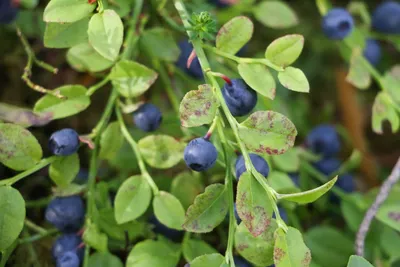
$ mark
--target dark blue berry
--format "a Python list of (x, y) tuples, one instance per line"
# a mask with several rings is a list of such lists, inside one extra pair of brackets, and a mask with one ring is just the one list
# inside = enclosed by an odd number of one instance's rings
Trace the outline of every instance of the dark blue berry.
[(136, 110), (133, 114), (133, 119), (136, 126), (142, 130), (146, 132), (151, 132), (157, 130), (160, 125), (162, 121), (162, 116), (161, 112), (158, 107), (150, 103), (146, 103), (146, 104), (141, 105), (138, 110)]
[(334, 158), (326, 158), (314, 163), (315, 168), (325, 175), (329, 176), (330, 175), (339, 169), (341, 165), (341, 163), (338, 159)]
[(381, 47), (379, 43), (376, 40), (372, 39), (368, 39), (366, 42), (366, 46), (363, 52), (364, 56), (369, 62), (369, 63), (373, 65), (377, 65), (379, 62), (381, 58)]
[(193, 170), (198, 172), (206, 170), (214, 166), (217, 159), (217, 151), (215, 147), (212, 143), (207, 140), (203, 138), (197, 138), (190, 141), (186, 147), (184, 151), (184, 159), (187, 166)]
[(240, 257), (236, 256), (234, 256), (234, 262), (236, 267), (251, 267), (250, 263), (249, 263), (244, 259)]
[(149, 219), (150, 224), (152, 224), (154, 228), (153, 227), (153, 232), (164, 236), (171, 240), (175, 242), (179, 242), (182, 240), (184, 233), (184, 231), (180, 231), (173, 229), (169, 228), (163, 224), (159, 222), (155, 216), (153, 214)]
[(67, 156), (77, 152), (78, 148), (79, 148), (80, 142), (78, 133), (74, 130), (72, 129), (66, 128), (53, 133), (50, 138), (49, 141), (49, 148), (51, 152), (55, 155), (63, 156)]
[(82, 240), (78, 235), (74, 234), (64, 234), (59, 237), (56, 240), (53, 244), (52, 251), (53, 258), (56, 259), (60, 257), (69, 251), (73, 252), (77, 254), (80, 260), (84, 259), (83, 258), (84, 249), (83, 248), (79, 248), (77, 247), (81, 244)]
[[(269, 173), (269, 166), (265, 159), (262, 157), (256, 154), (250, 153), (249, 156), (253, 165), (257, 171), (258, 172), (265, 177), (267, 177)], [(237, 158), (235, 166), (236, 178), (238, 181), (240, 177), (246, 170), (246, 168), (244, 159), (243, 155), (241, 155)]]
[(15, 20), (16, 17), (18, 13), (18, 9), (15, 7), (13, 5), (11, 0), (1, 0), (0, 3), (0, 24), (8, 24)]
[(255, 106), (257, 102), (257, 96), (256, 92), (249, 87), (242, 79), (233, 79), (231, 85), (227, 83), (223, 86), (222, 92), (223, 96), (228, 107), (233, 116), (243, 116), (249, 113)]
[(187, 61), (193, 49), (193, 45), (186, 40), (178, 43), (179, 47), (181, 51), (180, 55), (176, 63), (176, 66), (187, 73), (188, 74), (195, 78), (199, 79), (203, 79), (203, 73), (198, 59), (196, 56), (192, 61), (189, 70), (187, 67)]
[(376, 31), (389, 34), (400, 34), (400, 3), (393, 1), (386, 1), (379, 5), (374, 11), (372, 15), (372, 26)]
[(57, 259), (56, 263), (56, 267), (79, 267), (80, 263), (80, 261), (78, 255), (75, 253), (70, 251), (68, 252), (67, 252)]
[(348, 193), (350, 193), (354, 191), (355, 189), (355, 184), (354, 177), (350, 174), (346, 173), (338, 176), (338, 179), (335, 185), (344, 191)]
[(350, 13), (346, 9), (340, 8), (333, 8), (323, 17), (322, 24), (322, 29), (324, 33), (328, 38), (336, 40), (341, 40), (348, 36), (352, 31), (354, 26), (354, 22), (352, 17)]
[(48, 222), (52, 224), (62, 232), (75, 232), (79, 230), (83, 224), (84, 218), (85, 213), (84, 204), (80, 196), (74, 196), (62, 197), (58, 197), (52, 200), (47, 207), (45, 214), (45, 217)]
[(306, 146), (314, 152), (322, 155), (325, 157), (329, 157), (333, 156), (339, 152), (341, 147), (339, 135), (334, 127), (330, 125), (319, 125), (311, 130), (311, 131), (306, 138)]

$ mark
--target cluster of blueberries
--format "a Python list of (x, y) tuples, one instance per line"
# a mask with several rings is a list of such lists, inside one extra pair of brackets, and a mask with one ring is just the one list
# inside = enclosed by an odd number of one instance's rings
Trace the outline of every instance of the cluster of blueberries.
[[(322, 28), (325, 35), (329, 38), (335, 40), (341, 40), (350, 35), (354, 27), (354, 21), (352, 16), (346, 9), (340, 8), (333, 8), (323, 17), (322, 24)], [(374, 11), (372, 15), (372, 28), (377, 31), (386, 34), (400, 34), (400, 3), (393, 1), (386, 1), (379, 5)], [(363, 52), (365, 57), (372, 65), (376, 65), (379, 63), (381, 56), (381, 48), (378, 42), (373, 39), (368, 39)]]
[(12, 22), (16, 18), (18, 11), (17, 7), (14, 6), (13, 1), (9, 0), (1, 0), (0, 3), (0, 24), (8, 24)]

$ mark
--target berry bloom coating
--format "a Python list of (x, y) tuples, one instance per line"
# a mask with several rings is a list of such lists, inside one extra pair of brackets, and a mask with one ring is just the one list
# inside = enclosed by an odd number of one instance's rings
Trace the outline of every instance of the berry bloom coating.
[(156, 217), (153, 214), (149, 219), (149, 223), (153, 225), (155, 227), (152, 229), (154, 233), (162, 235), (171, 240), (175, 242), (181, 242), (183, 238), (184, 232), (185, 231), (180, 231), (173, 229), (169, 228), (158, 221)]
[(234, 256), (234, 262), (236, 267), (251, 267), (251, 265), (244, 259), (240, 257), (236, 256)]
[(375, 30), (383, 33), (392, 34), (400, 34), (400, 3), (393, 1), (386, 1), (379, 5), (374, 11), (372, 15), (372, 26)]
[(341, 40), (348, 36), (352, 31), (354, 26), (354, 22), (352, 17), (350, 13), (346, 9), (340, 8), (333, 8), (323, 17), (322, 24), (322, 29), (325, 35), (330, 39), (337, 40)]
[(316, 127), (312, 129), (306, 138), (305, 145), (315, 153), (321, 154), (325, 157), (330, 157), (336, 155), (340, 151), (341, 145), (339, 136), (335, 128), (331, 125), (324, 124)]
[(203, 75), (201, 67), (199, 61), (197, 57), (194, 58), (191, 64), (189, 70), (187, 67), (187, 61), (193, 49), (193, 47), (191, 43), (190, 43), (186, 40), (185, 40), (178, 43), (179, 47), (181, 51), (180, 55), (176, 63), (176, 66), (187, 73), (188, 74), (195, 78), (199, 79), (203, 79)]
[(326, 158), (314, 163), (315, 168), (325, 175), (329, 176), (330, 175), (334, 172), (338, 170), (340, 167), (341, 163), (338, 159), (334, 158)]
[[(250, 153), (249, 155), (252, 163), (255, 168), (259, 173), (265, 177), (267, 177), (269, 173), (269, 166), (265, 159), (262, 157), (256, 154)], [(240, 155), (237, 159), (235, 164), (235, 168), (236, 178), (238, 181), (240, 177), (246, 170), (246, 168), (244, 159), (243, 155)]]
[(82, 241), (82, 240), (78, 235), (74, 234), (64, 234), (59, 237), (56, 240), (53, 244), (52, 251), (53, 258), (56, 259), (60, 257), (69, 251), (73, 252), (77, 254), (80, 260), (84, 259), (83, 258), (83, 254), (84, 250), (83, 248), (78, 248), (78, 247)]
[(67, 252), (63, 255), (57, 259), (56, 263), (56, 267), (79, 267), (80, 263), (80, 261), (78, 255), (75, 253), (70, 251), (68, 252)]
[(368, 39), (366, 42), (366, 46), (363, 52), (364, 57), (368, 60), (370, 64), (375, 65), (376, 65), (380, 62), (381, 56), (381, 47), (379, 43), (376, 40), (372, 39)]
[(184, 151), (184, 159), (187, 166), (191, 169), (195, 171), (201, 172), (213, 167), (216, 161), (218, 153), (215, 147), (212, 143), (207, 140), (203, 138), (197, 138), (190, 141), (186, 147)]
[(223, 86), (222, 92), (223, 96), (228, 107), (233, 116), (243, 116), (249, 113), (255, 106), (257, 102), (257, 96), (256, 92), (249, 87), (242, 79), (231, 79), (232, 84), (225, 83), (224, 88)]
[(75, 130), (68, 128), (66, 128), (53, 133), (50, 138), (49, 141), (49, 148), (51, 152), (55, 155), (63, 156), (67, 156), (77, 152), (80, 143), (78, 134)]
[(0, 24), (8, 24), (14, 21), (18, 13), (18, 9), (13, 6), (11, 0), (1, 0), (0, 3)]
[(157, 130), (160, 125), (162, 121), (162, 116), (161, 112), (158, 107), (150, 103), (146, 103), (146, 104), (141, 105), (138, 110), (136, 110), (133, 114), (133, 119), (136, 126), (142, 130), (146, 132), (151, 132)]
[(45, 216), (46, 220), (57, 228), (61, 231), (67, 233), (75, 232), (79, 230), (83, 224), (84, 218), (85, 213), (84, 204), (80, 196), (73, 195), (75, 196), (62, 197), (58, 197), (52, 200), (47, 207), (45, 212)]

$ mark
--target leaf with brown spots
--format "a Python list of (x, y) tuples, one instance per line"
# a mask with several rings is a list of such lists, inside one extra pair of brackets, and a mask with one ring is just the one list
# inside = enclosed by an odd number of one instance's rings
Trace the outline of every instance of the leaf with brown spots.
[(380, 92), (376, 97), (373, 105), (372, 112), (372, 127), (374, 132), (379, 134), (383, 134), (382, 124), (384, 121), (388, 121), (390, 123), (392, 132), (393, 133), (397, 132), (400, 126), (400, 121), (399, 116), (396, 111), (396, 109), (390, 96), (385, 92)]
[(4, 103), (0, 103), (0, 120), (20, 125), (24, 127), (35, 126), (42, 126), (48, 124), (52, 119), (52, 112), (36, 113), (28, 109), (22, 108)]
[(294, 145), (294, 142), (297, 135), (297, 131), (293, 123), (288, 118), (281, 114), (273, 111), (257, 111), (249, 116), (245, 121), (240, 124), (239, 129), (239, 136), (245, 144), (247, 148), (253, 152), (260, 154), (266, 154), (273, 155), (282, 154)]
[(219, 106), (219, 103), (217, 99), (214, 95), (212, 89), (208, 84), (203, 84), (205, 85), (200, 85), (198, 90), (194, 90), (190, 91), (185, 95), (180, 104), (180, 115), (181, 125), (185, 127), (194, 127), (203, 125), (208, 124), (212, 122), (215, 116), (217, 110)]
[(271, 222), (273, 208), (270, 200), (267, 193), (264, 189), (253, 176), (248, 172), (244, 172), (241, 176), (238, 184), (236, 200), (236, 205), (239, 216), (251, 234), (256, 237), (262, 234), (269, 226)]
[(380, 208), (376, 216), (378, 220), (394, 229), (398, 231), (400, 231), (400, 204), (397, 202), (390, 202), (383, 204)]

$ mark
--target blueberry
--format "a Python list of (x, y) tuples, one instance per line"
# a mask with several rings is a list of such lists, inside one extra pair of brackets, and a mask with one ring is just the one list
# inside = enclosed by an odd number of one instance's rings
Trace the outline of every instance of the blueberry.
[(65, 156), (67, 156), (77, 152), (78, 149), (80, 144), (79, 137), (78, 133), (74, 130), (72, 129), (66, 128), (53, 133), (50, 138), (49, 141), (49, 147), (51, 151), (54, 155)]
[(374, 11), (372, 15), (372, 26), (375, 30), (383, 33), (392, 34), (400, 34), (400, 3), (393, 1), (386, 1), (379, 5)]
[(350, 193), (354, 191), (355, 189), (355, 184), (353, 176), (351, 174), (345, 173), (347, 174), (340, 175), (339, 174), (338, 179), (335, 185), (344, 191), (348, 193)]
[(15, 7), (13, 5), (11, 0), (1, 0), (0, 3), (0, 24), (8, 24), (14, 21), (18, 13), (18, 9)]
[(313, 128), (306, 138), (305, 142), (307, 147), (317, 154), (321, 154), (325, 157), (329, 157), (333, 156), (339, 152), (341, 147), (339, 135), (334, 127), (330, 125), (323, 124)]
[(227, 83), (223, 86), (222, 92), (223, 96), (228, 107), (233, 116), (243, 116), (249, 113), (255, 106), (257, 102), (257, 96), (256, 92), (249, 87), (242, 79), (231, 79), (232, 84), (231, 85)]
[(334, 172), (338, 170), (340, 167), (341, 163), (338, 159), (334, 158), (326, 158), (314, 163), (315, 168), (325, 175), (329, 176), (330, 175)]
[(151, 132), (156, 130), (160, 125), (162, 121), (162, 116), (161, 112), (158, 107), (150, 103), (148, 103), (141, 105), (133, 114), (133, 119), (136, 126), (142, 130), (146, 132)]
[(197, 57), (194, 58), (191, 64), (189, 70), (187, 67), (187, 61), (193, 49), (193, 47), (191, 43), (190, 43), (186, 40), (185, 40), (178, 43), (179, 47), (181, 51), (180, 55), (176, 63), (176, 66), (187, 73), (188, 74), (195, 78), (199, 79), (203, 79), (203, 73), (201, 67), (201, 66)]
[(376, 40), (372, 39), (368, 39), (366, 42), (366, 46), (363, 52), (364, 56), (369, 62), (369, 63), (373, 65), (377, 65), (379, 62), (381, 58), (381, 49), (380, 45)]
[(186, 147), (184, 151), (184, 159), (187, 166), (193, 170), (199, 172), (204, 171), (214, 166), (217, 159), (217, 151), (215, 147), (212, 143), (207, 140), (203, 138), (197, 138), (190, 141)]
[(79, 230), (83, 224), (84, 218), (85, 213), (84, 204), (80, 196), (74, 196), (62, 197), (58, 197), (52, 200), (47, 207), (45, 213), (45, 217), (47, 221), (63, 232), (74, 232)]
[(81, 168), (83, 169), (80, 169), (78, 173), (73, 182), (77, 184), (78, 184), (82, 185), (87, 183), (89, 175), (89, 173), (87, 169)]
[(181, 242), (182, 239), (184, 234), (184, 231), (180, 231), (173, 229), (169, 228), (158, 221), (156, 217), (153, 215), (149, 218), (149, 222), (154, 226), (153, 231), (154, 232), (158, 234), (162, 235), (175, 242)]
[(56, 263), (56, 267), (79, 267), (80, 263), (80, 261), (78, 256), (76, 253), (69, 251), (67, 252), (57, 259)]
[[(269, 173), (269, 166), (267, 162), (266, 162), (264, 158), (256, 154), (250, 153), (249, 155), (252, 163), (255, 168), (259, 173), (265, 177), (267, 177)], [(238, 181), (240, 177), (246, 170), (246, 168), (244, 159), (243, 155), (240, 155), (237, 159), (235, 165), (236, 178)]]
[(333, 8), (323, 17), (322, 24), (322, 29), (324, 33), (328, 38), (336, 40), (341, 40), (348, 36), (352, 31), (354, 26), (354, 22), (352, 17), (350, 13), (346, 9), (340, 8)]
[(71, 251), (77, 254), (80, 260), (84, 259), (83, 258), (84, 249), (82, 248), (78, 248), (82, 241), (80, 237), (78, 235), (74, 234), (64, 234), (59, 237), (56, 240), (53, 244), (52, 251), (53, 258), (56, 259), (60, 257), (66, 253), (66, 252)]
[(244, 259), (240, 257), (236, 256), (234, 256), (234, 262), (236, 267), (251, 267), (250, 263), (249, 263)]

